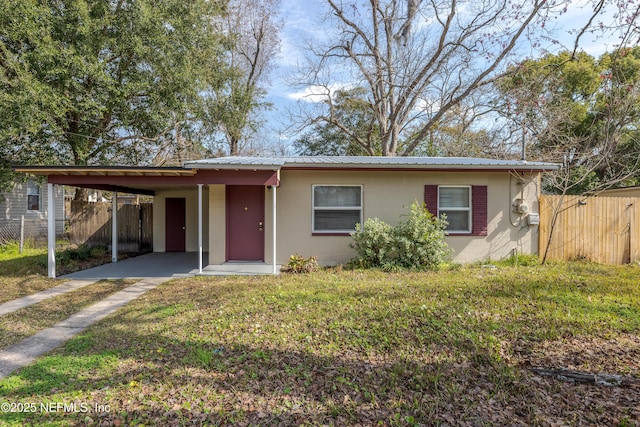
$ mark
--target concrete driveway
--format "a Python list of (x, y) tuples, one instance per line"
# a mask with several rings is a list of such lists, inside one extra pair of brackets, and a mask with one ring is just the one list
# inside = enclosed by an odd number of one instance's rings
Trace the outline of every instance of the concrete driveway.
[[(151, 253), (119, 261), (116, 263), (110, 263), (85, 270), (72, 273), (61, 277), (67, 279), (112, 279), (135, 278), (155, 278), (162, 277), (166, 278), (189, 277), (196, 275), (198, 272), (198, 252), (166, 252), (164, 253)], [(208, 254), (205, 253), (203, 263), (206, 267), (208, 263)]]
[[(198, 252), (160, 252), (151, 253), (131, 258), (68, 274), (60, 277), (67, 279), (90, 279), (94, 280), (107, 279), (119, 279), (128, 278), (132, 279), (143, 278), (169, 278), (190, 277), (198, 275)], [(204, 253), (202, 275), (217, 276), (252, 275), (265, 275), (272, 274), (273, 270), (272, 265), (261, 262), (230, 262), (219, 265), (208, 265), (208, 253)], [(281, 266), (277, 265), (277, 272), (280, 272)]]

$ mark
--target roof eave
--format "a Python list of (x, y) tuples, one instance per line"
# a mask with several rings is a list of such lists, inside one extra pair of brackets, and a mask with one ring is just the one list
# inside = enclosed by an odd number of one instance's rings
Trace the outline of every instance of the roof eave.
[(560, 165), (554, 164), (543, 165), (535, 164), (488, 165), (454, 164), (359, 164), (361, 163), (353, 164), (348, 163), (338, 164), (317, 164), (289, 162), (281, 168), (284, 170), (291, 169), (362, 169), (408, 170), (466, 170), (485, 171), (489, 170), (494, 171), (498, 170), (511, 171), (533, 171), (540, 172), (551, 171), (560, 169)]
[(152, 176), (156, 176), (160, 175), (167, 176), (191, 176), (198, 172), (194, 169), (188, 169), (181, 167), (140, 167), (118, 166), (14, 166), (12, 169), (16, 172), (42, 176), (57, 175), (91, 175), (114, 176), (139, 176), (143, 175)]

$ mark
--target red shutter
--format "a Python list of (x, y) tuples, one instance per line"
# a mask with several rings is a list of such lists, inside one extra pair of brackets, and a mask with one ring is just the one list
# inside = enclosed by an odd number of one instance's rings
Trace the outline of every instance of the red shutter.
[(427, 209), (432, 215), (437, 216), (438, 212), (438, 185), (425, 185), (424, 196), (424, 201)]
[(472, 235), (477, 236), (487, 236), (488, 211), (487, 194), (487, 186), (472, 186)]

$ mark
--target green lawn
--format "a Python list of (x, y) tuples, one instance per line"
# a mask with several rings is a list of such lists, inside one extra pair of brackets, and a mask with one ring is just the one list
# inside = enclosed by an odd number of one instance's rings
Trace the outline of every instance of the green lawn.
[[(0, 304), (44, 290), (64, 283), (64, 279), (47, 279), (47, 248), (34, 248), (27, 246), (20, 255), (17, 243), (0, 246)], [(111, 255), (103, 248), (88, 249), (82, 248), (70, 248), (56, 251), (57, 266), (56, 270), (58, 276), (106, 263), (111, 261)], [(121, 259), (132, 254), (120, 254)]]
[(14, 344), (44, 329), (48, 328), (108, 296), (133, 284), (135, 280), (102, 280), (77, 290), (59, 295), (0, 317), (0, 348)]
[(472, 266), (431, 273), (394, 273), (329, 270), (307, 275), (180, 279), (161, 285), (36, 363), (0, 381), (0, 402), (36, 404), (36, 413), (0, 413), (0, 422), (10, 425), (378, 425), (638, 425), (640, 421), (640, 387), (604, 387), (568, 383), (531, 374), (530, 367), (565, 368), (640, 378), (640, 266), (606, 267), (583, 262), (545, 266), (488, 268)]
[(29, 295), (49, 288), (58, 285), (63, 282), (46, 278), (47, 268), (47, 260), (46, 249), (41, 249), (25, 248), (22, 254), (19, 253), (17, 244), (5, 246), (0, 246), (0, 304), (11, 300)]

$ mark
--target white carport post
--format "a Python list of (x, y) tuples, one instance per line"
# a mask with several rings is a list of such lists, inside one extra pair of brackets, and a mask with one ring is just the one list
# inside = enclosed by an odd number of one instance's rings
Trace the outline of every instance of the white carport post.
[(112, 262), (115, 263), (118, 261), (117, 256), (118, 252), (117, 219), (117, 199), (118, 195), (117, 191), (113, 193), (112, 202)]
[(198, 266), (199, 274), (202, 274), (203, 268), (203, 219), (202, 208), (203, 210), (202, 201), (202, 192), (203, 184), (197, 184), (198, 188), (198, 262), (199, 262)]
[(52, 183), (47, 183), (48, 199), (47, 211), (48, 233), (48, 278), (56, 278), (55, 250), (56, 237), (55, 216), (55, 199), (54, 195), (55, 187)]
[(276, 206), (276, 188), (277, 188), (274, 184), (272, 187), (272, 274), (277, 274), (276, 258), (276, 227), (277, 219), (276, 215), (277, 211)]

